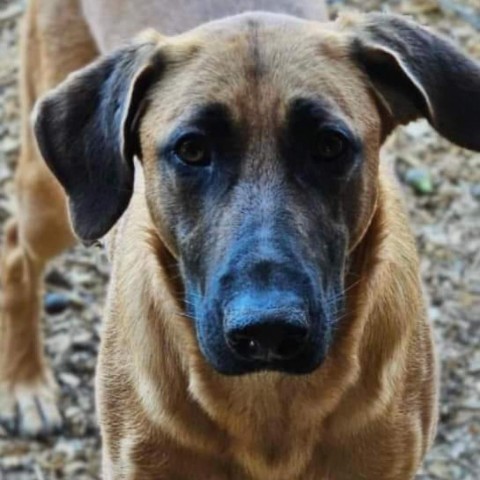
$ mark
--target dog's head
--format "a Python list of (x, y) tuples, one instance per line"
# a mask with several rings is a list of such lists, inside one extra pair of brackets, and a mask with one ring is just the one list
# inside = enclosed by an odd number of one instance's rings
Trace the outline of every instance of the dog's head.
[(133, 188), (133, 156), (137, 154), (143, 164), (149, 210), (159, 235), (178, 262), (184, 287), (186, 311), (194, 323), (201, 351), (217, 371), (234, 374), (270, 369), (300, 374), (314, 370), (326, 355), (344, 304), (344, 278), (349, 255), (365, 234), (374, 213), (377, 195), (379, 148), (394, 126), (424, 116), (443, 136), (464, 147), (480, 150), (480, 67), (442, 39), (403, 18), (378, 14), (348, 18), (326, 25), (277, 15), (248, 14), (207, 24), (179, 37), (167, 38), (151, 33), (132, 45), (119, 50), (74, 74), (38, 104), (35, 129), (42, 154), (69, 196), (73, 227), (81, 239), (89, 241), (104, 235), (127, 208)]

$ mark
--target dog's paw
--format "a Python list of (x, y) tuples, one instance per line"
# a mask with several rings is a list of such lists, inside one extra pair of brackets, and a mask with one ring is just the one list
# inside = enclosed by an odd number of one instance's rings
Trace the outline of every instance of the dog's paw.
[(7, 430), (10, 434), (25, 437), (44, 437), (57, 432), (62, 428), (62, 418), (57, 405), (58, 395), (58, 387), (52, 379), (12, 385), (0, 385), (0, 422)]

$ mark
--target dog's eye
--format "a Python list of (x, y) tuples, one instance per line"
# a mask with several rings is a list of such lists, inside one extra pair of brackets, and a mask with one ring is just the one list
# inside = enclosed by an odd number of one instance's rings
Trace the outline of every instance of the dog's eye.
[(331, 161), (342, 157), (348, 152), (349, 144), (347, 137), (340, 131), (330, 128), (326, 128), (319, 131), (316, 136), (313, 154), (316, 159), (323, 161)]
[(189, 134), (180, 139), (177, 143), (174, 150), (177, 157), (183, 162), (190, 165), (199, 166), (204, 166), (210, 164), (210, 152), (207, 140), (204, 135), (195, 133), (193, 134)]

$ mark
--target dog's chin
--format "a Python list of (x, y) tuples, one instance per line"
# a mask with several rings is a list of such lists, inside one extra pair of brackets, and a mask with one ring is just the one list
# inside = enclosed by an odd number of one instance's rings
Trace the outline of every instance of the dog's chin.
[(217, 372), (226, 376), (240, 376), (262, 372), (272, 372), (283, 373), (289, 375), (306, 375), (312, 373), (320, 367), (325, 357), (325, 352), (321, 348), (313, 352), (306, 351), (304, 355), (300, 354), (295, 360), (279, 361), (247, 361), (237, 358), (236, 356), (224, 351), (218, 354), (207, 348), (201, 348), (205, 359), (210, 366)]

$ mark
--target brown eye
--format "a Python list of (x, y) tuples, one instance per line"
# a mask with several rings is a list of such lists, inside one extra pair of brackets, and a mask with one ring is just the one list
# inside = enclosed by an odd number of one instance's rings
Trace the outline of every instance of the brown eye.
[(175, 154), (181, 161), (187, 164), (197, 166), (204, 166), (210, 164), (210, 153), (206, 138), (200, 134), (190, 134), (180, 139), (175, 147)]
[(320, 131), (317, 135), (314, 147), (314, 154), (315, 158), (325, 161), (331, 161), (339, 158), (345, 155), (349, 148), (348, 140), (344, 134), (338, 131), (331, 129), (326, 129)]

